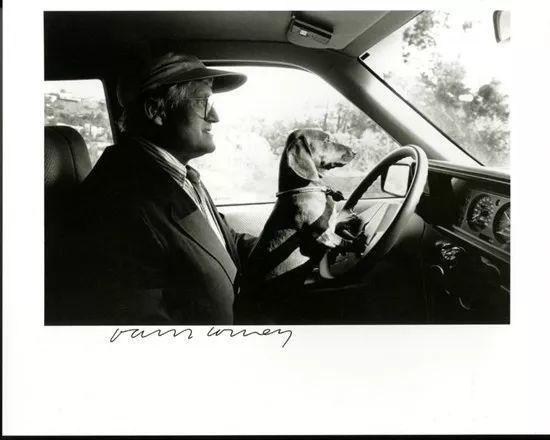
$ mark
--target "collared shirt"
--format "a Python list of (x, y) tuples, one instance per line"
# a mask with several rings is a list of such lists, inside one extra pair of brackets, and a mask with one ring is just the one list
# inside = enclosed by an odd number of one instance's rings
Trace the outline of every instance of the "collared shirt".
[[(209, 204), (205, 199), (204, 191), (200, 187), (199, 172), (188, 165), (184, 165), (168, 152), (149, 141), (141, 137), (136, 137), (135, 140), (142, 146), (144, 151), (148, 153), (162, 169), (168, 173), (171, 177), (189, 196), (195, 203), (205, 217), (214, 232), (224, 246), (228, 247), (223, 236), (219, 225), (216, 220)], [(195, 186), (191, 181), (195, 182)]]

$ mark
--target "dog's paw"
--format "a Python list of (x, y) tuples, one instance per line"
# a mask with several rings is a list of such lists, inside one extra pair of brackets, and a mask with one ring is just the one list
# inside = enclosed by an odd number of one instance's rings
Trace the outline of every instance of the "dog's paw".
[(362, 255), (365, 251), (367, 247), (367, 237), (361, 233), (360, 235), (351, 239), (342, 239), (340, 244), (336, 249), (342, 254), (350, 253), (354, 253), (357, 255)]
[(341, 237), (348, 240), (354, 240), (361, 235), (363, 223), (361, 219), (353, 212), (351, 212), (343, 217), (335, 226), (335, 233)]

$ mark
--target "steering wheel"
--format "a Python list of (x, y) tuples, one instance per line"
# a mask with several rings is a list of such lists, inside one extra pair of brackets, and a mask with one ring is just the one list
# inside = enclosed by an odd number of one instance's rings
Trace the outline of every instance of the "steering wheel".
[[(388, 154), (372, 169), (353, 192), (338, 215), (336, 225), (351, 222), (355, 225), (353, 229), (357, 231), (356, 237), (364, 242), (364, 249), (360, 252), (343, 252), (339, 248), (327, 250), (319, 265), (319, 273), (323, 279), (331, 279), (354, 273), (360, 269), (372, 266), (374, 262), (382, 257), (394, 246), (415, 210), (424, 189), (428, 172), (428, 158), (422, 149), (413, 145), (408, 145), (400, 148)], [(406, 193), (403, 198), (394, 198), (382, 199), (361, 213), (356, 213), (354, 209), (361, 198), (378, 178), (385, 175), (390, 166), (405, 158), (412, 158), (414, 163), (414, 172)]]

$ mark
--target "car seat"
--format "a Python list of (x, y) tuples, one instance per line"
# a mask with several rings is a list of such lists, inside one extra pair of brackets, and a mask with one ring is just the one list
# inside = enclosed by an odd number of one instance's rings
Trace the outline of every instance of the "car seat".
[(71, 212), (71, 201), (76, 189), (89, 173), (92, 167), (85, 141), (75, 129), (67, 126), (45, 126), (45, 158), (44, 163), (45, 199), (45, 324), (55, 323), (58, 312), (57, 303), (59, 288), (65, 275), (64, 270), (66, 270), (63, 258), (63, 240), (66, 229), (67, 222)]

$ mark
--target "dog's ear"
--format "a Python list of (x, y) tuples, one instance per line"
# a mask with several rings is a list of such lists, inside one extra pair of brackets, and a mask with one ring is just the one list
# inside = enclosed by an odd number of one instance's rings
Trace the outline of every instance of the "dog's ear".
[(291, 169), (300, 177), (307, 180), (314, 181), (319, 179), (318, 171), (313, 160), (310, 148), (304, 135), (299, 135), (297, 136), (292, 136), (289, 140), (287, 147), (287, 162), (290, 169)]

